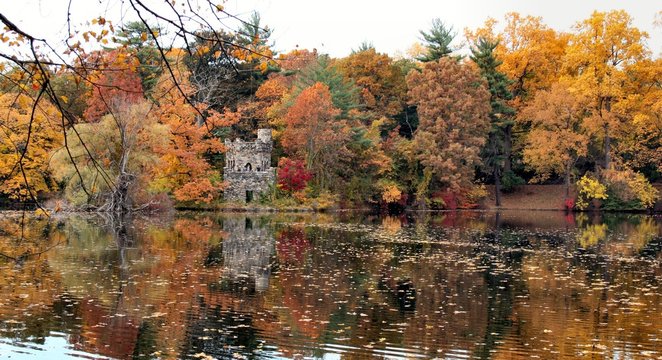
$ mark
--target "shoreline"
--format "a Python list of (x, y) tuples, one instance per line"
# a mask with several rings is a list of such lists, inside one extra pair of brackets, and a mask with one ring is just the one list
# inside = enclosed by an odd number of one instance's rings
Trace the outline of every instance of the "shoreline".
[[(498, 207), (494, 206), (495, 199), (494, 186), (487, 186), (488, 196), (481, 200), (477, 208), (463, 209), (428, 209), (404, 208), (396, 213), (475, 211), (479, 212), (510, 211), (541, 211), (580, 213), (622, 213), (645, 214), (662, 214), (662, 199), (661, 197), (652, 209), (644, 210), (623, 209), (617, 210), (592, 209), (586, 210), (567, 210), (563, 204), (564, 192), (564, 185), (523, 185), (514, 192), (502, 194), (502, 206)], [(210, 212), (233, 213), (331, 213), (354, 212), (366, 212), (381, 213), (380, 209), (366, 206), (351, 208), (344, 208), (337, 206), (324, 207), (300, 206), (273, 206), (260, 204), (216, 203), (214, 204), (177, 204), (172, 209), (152, 211), (139, 211), (135, 213), (151, 214), (166, 213), (172, 211)], [(39, 212), (34, 204), (7, 203), (0, 207), (1, 212)], [(64, 210), (56, 212), (52, 209), (45, 208), (52, 214), (73, 213), (95, 213), (94, 211), (76, 210)], [(655, 184), (656, 188), (662, 190), (662, 184)], [(25, 210), (20, 209), (25, 206)]]

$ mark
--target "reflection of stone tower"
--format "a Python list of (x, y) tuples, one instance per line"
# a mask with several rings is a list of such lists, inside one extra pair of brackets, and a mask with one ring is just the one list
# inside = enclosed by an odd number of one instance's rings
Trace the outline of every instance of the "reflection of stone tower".
[(229, 233), (229, 237), (223, 241), (223, 258), (225, 269), (225, 273), (231, 280), (237, 280), (243, 277), (253, 277), (255, 281), (255, 289), (262, 292), (268, 288), (270, 271), (270, 259), (274, 252), (274, 241), (273, 236), (267, 227), (260, 226), (258, 218), (244, 217), (237, 217), (235, 218), (225, 218), (223, 228)]
[(228, 186), (223, 194), (226, 201), (250, 202), (257, 199), (260, 194), (266, 192), (275, 181), (275, 170), (271, 165), (271, 154), (273, 146), (270, 129), (258, 129), (256, 141), (246, 142), (236, 138), (235, 141), (224, 140), (227, 148), (226, 157), (226, 163), (224, 169), (224, 180), (228, 181)]

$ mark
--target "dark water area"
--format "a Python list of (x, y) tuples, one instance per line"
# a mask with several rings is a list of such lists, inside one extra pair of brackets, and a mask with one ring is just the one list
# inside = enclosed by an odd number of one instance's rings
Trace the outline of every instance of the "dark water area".
[(0, 214), (0, 359), (122, 359), (377, 358), (510, 359), (521, 358), (662, 359), (662, 217), (627, 214), (569, 214), (550, 212), (477, 212), (415, 213), (392, 218), (359, 214), (241, 214), (177, 213), (166, 217), (113, 219), (78, 214), (44, 220), (6, 211)]

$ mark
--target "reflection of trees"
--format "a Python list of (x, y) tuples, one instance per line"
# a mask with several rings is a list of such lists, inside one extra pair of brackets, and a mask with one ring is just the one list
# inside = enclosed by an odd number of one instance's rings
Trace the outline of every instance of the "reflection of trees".
[(44, 218), (36, 218), (24, 212), (20, 213), (16, 213), (0, 214), (0, 262), (8, 261), (13, 262), (19, 265), (28, 260), (36, 258), (63, 242), (63, 238), (59, 236), (57, 230), (59, 223), (55, 221), (50, 221)]
[(636, 252), (645, 248), (654, 238), (662, 236), (662, 226), (651, 217), (640, 218), (638, 223), (635, 224), (631, 232), (629, 232), (628, 241)]
[[(0, 336), (25, 340), (31, 339), (37, 343), (42, 343), (50, 330), (56, 327), (54, 319), (43, 316), (53, 304), (62, 289), (60, 283), (58, 275), (52, 272), (46, 259), (48, 251), (64, 240), (58, 230), (58, 223), (44, 219), (38, 219), (21, 214), (10, 214), (0, 214)], [(25, 309), (34, 309), (35, 316), (25, 316)]]
[[(523, 349), (521, 351), (553, 354), (557, 358), (573, 357), (626, 358), (638, 356), (639, 350), (631, 348), (629, 344), (645, 344), (651, 341), (647, 337), (660, 331), (660, 324), (653, 320), (659, 316), (657, 305), (662, 299), (659, 292), (650, 292), (650, 287), (657, 283), (654, 276), (643, 275), (655, 271), (642, 264), (622, 263), (618, 260), (605, 258), (573, 264), (572, 259), (568, 259), (559, 254), (542, 251), (529, 254), (524, 258), (522, 275), (528, 290), (528, 296), (517, 300), (514, 305), (515, 323), (512, 333), (515, 337), (503, 346), (496, 358), (509, 358), (515, 354), (507, 348)], [(603, 266), (612, 270), (606, 278), (588, 276), (594, 266)]]
[[(38, 342), (54, 330), (65, 332), (75, 349), (117, 358), (180, 358), (203, 353), (222, 358), (273, 348), (286, 357), (298, 354), (321, 357), (330, 347), (354, 349), (348, 357), (376, 356), (381, 351), (401, 352), (400, 356), (450, 357), (461, 351), (474, 358), (512, 358), (523, 354), (545, 357), (579, 356), (582, 351), (598, 351), (598, 358), (632, 350), (622, 348), (639, 342), (650, 349), (651, 336), (661, 331), (656, 312), (662, 300), (658, 283), (662, 273), (654, 256), (628, 256), (637, 248), (636, 229), (647, 235), (659, 227), (641, 217), (625, 217), (609, 224), (612, 239), (593, 248), (576, 252), (576, 232), (522, 229), (492, 216), (454, 218), (452, 226), (430, 215), (423, 224), (395, 224), (392, 217), (383, 228), (381, 219), (366, 218), (367, 224), (341, 224), (324, 217), (319, 224), (274, 224), (267, 218), (246, 223), (245, 216), (217, 217), (189, 213), (167, 221), (133, 219), (125, 229), (131, 247), (124, 246), (104, 220), (73, 216), (61, 224), (36, 221), (30, 228), (34, 235), (46, 234), (53, 240), (66, 239), (65, 245), (17, 266), (14, 261), (0, 260), (0, 335)], [(268, 269), (270, 278), (261, 291), (255, 291), (254, 269)], [(10, 229), (0, 233), (1, 247), (11, 243)], [(659, 235), (654, 235), (639, 254), (659, 244)]]
[[(495, 217), (494, 228), (479, 245), (474, 249), (476, 256), (481, 259), (481, 267), (485, 269), (483, 273), (485, 281), (485, 290), (487, 294), (487, 322), (484, 334), (484, 339), (474, 352), (479, 359), (489, 359), (501, 340), (508, 335), (512, 326), (513, 305), (516, 294), (525, 293), (525, 288), (518, 278), (514, 275), (521, 271), (521, 266), (523, 255), (522, 247), (529, 245), (525, 237), (519, 236), (510, 229), (502, 229), (501, 214), (497, 212)], [(487, 244), (495, 246), (481, 246)]]
[[(640, 252), (654, 239), (662, 235), (662, 226), (653, 217), (647, 216), (627, 214), (612, 214), (608, 213), (590, 219), (585, 213), (581, 213), (576, 216), (578, 229), (577, 241), (581, 247), (586, 248), (601, 246), (604, 253), (617, 256), (624, 255), (634, 255)], [(612, 235), (617, 233), (619, 236)]]
[(303, 262), (305, 253), (311, 248), (309, 241), (306, 237), (303, 226), (289, 226), (282, 229), (280, 229), (276, 236), (276, 244), (278, 259), (281, 264), (300, 264)]
[[(412, 243), (376, 243), (358, 232), (347, 231), (341, 227), (324, 227), (292, 228), (281, 230), (279, 234), (295, 234), (293, 243), (301, 243), (302, 232), (313, 250), (304, 254), (299, 263), (286, 256), (286, 262), (281, 263), (267, 302), (279, 308), (279, 318), (290, 329), (293, 338), (276, 338), (282, 352), (290, 355), (298, 351), (286, 345), (294, 338), (316, 339), (317, 344), (336, 344), (357, 349), (385, 349), (407, 348), (412, 344), (424, 344), (429, 347), (424, 353), (437, 356), (437, 350), (456, 348), (473, 348), (482, 337), (486, 322), (484, 285), (479, 271), (467, 272), (466, 267), (477, 267), (476, 263), (467, 260), (471, 248)], [(319, 348), (306, 354), (313, 356), (322, 356)], [(371, 232), (370, 236), (381, 238), (382, 234)], [(393, 236), (403, 236), (393, 233), (391, 228), (385, 230)], [(413, 231), (427, 231), (422, 227)]]

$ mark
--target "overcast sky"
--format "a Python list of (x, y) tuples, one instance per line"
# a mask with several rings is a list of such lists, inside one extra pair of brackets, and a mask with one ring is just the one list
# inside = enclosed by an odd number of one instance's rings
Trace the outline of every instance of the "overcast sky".
[[(484, 0), (434, 1), (412, 0), (407, 1), (369, 0), (345, 0), (323, 1), (301, 0), (226, 0), (225, 7), (228, 11), (246, 19), (255, 9), (262, 15), (263, 23), (275, 29), (272, 37), (278, 51), (285, 52), (297, 47), (312, 49), (338, 57), (347, 55), (363, 41), (372, 42), (378, 51), (395, 55), (398, 51), (403, 52), (419, 39), (419, 30), (429, 30), (431, 20), (436, 17), (455, 28), (460, 39), (465, 28), (475, 28), (482, 25), (489, 16), (501, 21), (505, 12), (516, 11), (524, 15), (541, 16), (546, 24), (557, 30), (569, 31), (576, 22), (589, 17), (593, 10), (624, 9), (631, 15), (635, 26), (649, 33), (649, 47), (657, 57), (662, 53), (662, 27), (653, 27), (655, 14), (662, 10), (662, 2), (653, 0), (548, 0), (544, 1), (526, 0)], [(21, 26), (36, 35), (47, 37), (63, 31), (68, 0), (0, 0), (0, 11)], [(72, 14), (77, 21), (88, 20), (103, 13), (117, 24), (121, 9), (128, 9), (124, 0), (73, 0)], [(159, 3), (163, 0), (145, 0), (146, 3)]]
[(507, 12), (516, 11), (525, 15), (541, 16), (546, 24), (557, 30), (569, 31), (576, 22), (589, 17), (594, 10), (624, 9), (632, 16), (634, 25), (650, 34), (649, 46), (656, 55), (662, 53), (662, 28), (653, 26), (656, 12), (662, 10), (662, 1), (648, 0), (637, 1), (611, 0), (482, 0), (432, 1), (414, 0), (404, 1), (346, 0), (324, 1), (288, 0), (230, 0), (225, 4), (245, 16), (253, 9), (258, 10), (266, 23), (275, 29), (273, 37), (278, 48), (288, 50), (297, 45), (304, 48), (316, 48), (321, 52), (343, 57), (365, 40), (373, 43), (378, 51), (393, 54), (397, 51), (404, 51), (420, 38), (419, 31), (429, 29), (431, 20), (437, 17), (458, 31), (458, 37), (462, 36), (464, 28), (474, 29), (482, 25), (489, 16), (501, 21)]

